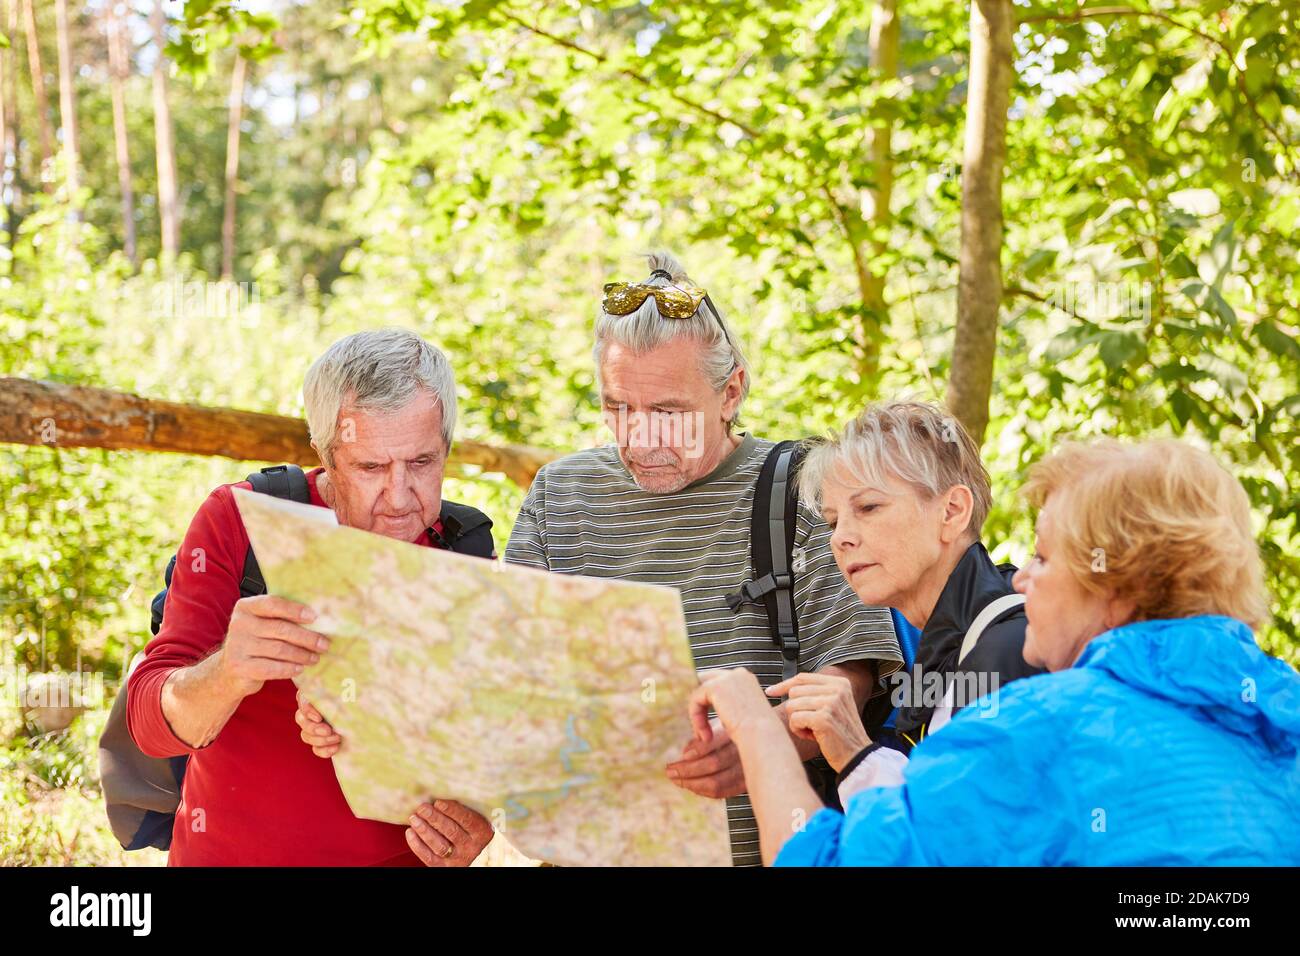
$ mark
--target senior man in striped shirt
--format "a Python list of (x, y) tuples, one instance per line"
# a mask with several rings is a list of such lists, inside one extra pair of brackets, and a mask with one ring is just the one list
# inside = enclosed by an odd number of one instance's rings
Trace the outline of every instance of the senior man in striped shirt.
[[(746, 667), (767, 687), (782, 679), (782, 659), (762, 605), (749, 604), (734, 613), (725, 598), (753, 575), (749, 548), (756, 479), (773, 443), (736, 430), (740, 409), (750, 386), (746, 361), (728, 325), (672, 256), (656, 252), (648, 257), (651, 276), (645, 283), (610, 285), (596, 325), (594, 352), (605, 418), (617, 438), (614, 444), (570, 455), (543, 468), (529, 490), (509, 540), (505, 560), (555, 572), (621, 579), (676, 587), (681, 593), (690, 642), (698, 669)], [(840, 675), (849, 681), (860, 709), (881, 677), (897, 669), (902, 660), (889, 610), (864, 606), (839, 572), (830, 550), (830, 529), (801, 506), (797, 517), (794, 601), (800, 636), (799, 670)], [(734, 864), (761, 864), (758, 833), (736, 748), (718, 725), (708, 745), (685, 741), (680, 758), (665, 768), (678, 786), (708, 797), (726, 798)], [(791, 733), (795, 745), (805, 762), (821, 756), (816, 741)]]

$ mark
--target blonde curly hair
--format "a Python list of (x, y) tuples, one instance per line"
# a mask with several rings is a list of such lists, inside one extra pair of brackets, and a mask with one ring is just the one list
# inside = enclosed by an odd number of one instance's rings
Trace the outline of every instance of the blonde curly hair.
[(1033, 506), (1041, 508), (1051, 497), (1053, 521), (1066, 562), (1082, 585), (1092, 593), (1116, 595), (1135, 602), (1135, 620), (1180, 618), (1207, 614), (1228, 615), (1258, 629), (1269, 617), (1261, 558), (1252, 533), (1249, 501), (1243, 486), (1207, 452), (1182, 441), (1161, 438), (1128, 445), (1108, 438), (1086, 443), (1070, 442), (1030, 468), (1023, 492)]

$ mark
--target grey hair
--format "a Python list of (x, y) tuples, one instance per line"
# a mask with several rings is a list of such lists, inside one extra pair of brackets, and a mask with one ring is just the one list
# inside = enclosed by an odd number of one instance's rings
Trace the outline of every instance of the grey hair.
[[(729, 427), (738, 424), (741, 409), (750, 389), (749, 363), (740, 348), (734, 331), (724, 318), (710, 308), (711, 300), (701, 303), (696, 314), (688, 319), (665, 319), (660, 316), (655, 300), (651, 296), (636, 311), (624, 316), (610, 315), (601, 309), (596, 322), (593, 352), (598, 380), (604, 352), (609, 343), (615, 342), (638, 354), (650, 351), (678, 338), (690, 338), (701, 344), (700, 369), (715, 392), (721, 392), (737, 367), (745, 371), (740, 399)], [(657, 287), (666, 287), (679, 282), (693, 283), (675, 256), (663, 251), (654, 251), (645, 255), (649, 272), (664, 270), (674, 278), (670, 281), (660, 276), (645, 280), (646, 284)]]
[(981, 460), (979, 447), (958, 420), (938, 407), (926, 402), (899, 400), (871, 404), (832, 438), (810, 444), (799, 472), (799, 495), (808, 508), (820, 513), (822, 485), (835, 466), (843, 465), (848, 474), (865, 486), (884, 487), (891, 477), (902, 481), (930, 500), (957, 485), (965, 485), (972, 493), (972, 511), (967, 533), (977, 541), (992, 504), (989, 476)]
[(340, 409), (346, 402), (361, 411), (396, 412), (417, 398), (422, 389), (431, 392), (440, 404), (442, 415), (441, 430), (446, 447), (450, 448), (457, 415), (456, 391), (453, 371), (445, 354), (412, 331), (394, 328), (358, 332), (335, 342), (311, 366), (304, 380), (303, 394), (310, 436), (324, 464), (332, 467)]

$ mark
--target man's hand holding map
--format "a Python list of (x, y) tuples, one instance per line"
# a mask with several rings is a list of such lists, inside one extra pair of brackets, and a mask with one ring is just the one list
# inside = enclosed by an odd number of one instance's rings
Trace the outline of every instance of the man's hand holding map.
[(418, 546), (320, 520), (322, 510), (237, 489), (236, 500), (270, 593), (306, 604), (319, 614), (313, 628), (331, 636), (331, 650), (295, 680), (305, 696), (343, 737), (346, 746), (333, 758), (341, 788), (356, 815), (404, 824), (412, 806), (432, 797), (456, 800), (482, 813), (514, 846), (529, 856), (564, 865), (730, 865), (725, 804), (694, 795), (669, 783), (663, 769), (692, 735), (686, 704), (698, 682), (676, 590), (625, 582), (546, 573)]

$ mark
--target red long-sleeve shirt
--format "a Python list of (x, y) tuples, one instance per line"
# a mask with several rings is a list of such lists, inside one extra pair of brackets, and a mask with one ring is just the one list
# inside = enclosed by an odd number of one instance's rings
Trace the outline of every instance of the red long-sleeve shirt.
[[(162, 686), (173, 671), (204, 659), (222, 645), (239, 591), (249, 541), (231, 489), (251, 486), (245, 482), (215, 489), (198, 510), (186, 533), (168, 593), (162, 627), (128, 681), (128, 724), (131, 735), (143, 752), (156, 758), (189, 754), (169, 857), (169, 865), (420, 866), (420, 861), (407, 846), (403, 826), (356, 818), (348, 807), (336, 778), (332, 761), (314, 755), (295, 724), (296, 688), (291, 680), (268, 680), (258, 692), (244, 698), (212, 743), (196, 750), (176, 736), (162, 713)], [(315, 482), (322, 469), (307, 473), (312, 505), (325, 507)], [(430, 545), (427, 534), (418, 543)]]

